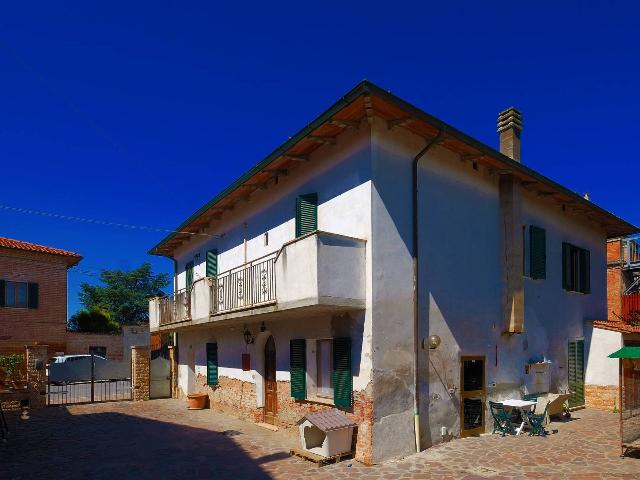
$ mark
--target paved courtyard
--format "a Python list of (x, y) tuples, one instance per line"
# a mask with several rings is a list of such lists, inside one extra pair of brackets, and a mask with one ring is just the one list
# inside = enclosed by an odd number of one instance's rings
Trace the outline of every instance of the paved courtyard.
[(184, 403), (174, 400), (156, 400), (148, 402), (125, 402), (49, 408), (34, 412), (26, 423), (12, 414), (9, 419), (11, 430), (9, 441), (0, 447), (0, 479), (70, 478), (125, 479), (129, 478), (249, 479), (283, 478), (293, 480), (306, 478), (323, 479), (345, 478), (378, 479), (482, 479), (543, 478), (566, 479), (617, 478), (640, 479), (640, 458), (620, 459), (617, 444), (617, 416), (611, 413), (586, 410), (575, 412), (572, 421), (550, 424), (559, 431), (545, 438), (523, 436), (502, 438), (496, 435), (453, 441), (398, 461), (368, 468), (352, 460), (319, 468), (301, 459), (288, 456), (288, 448), (297, 442), (294, 430), (272, 432), (255, 425), (210, 411), (187, 411)]

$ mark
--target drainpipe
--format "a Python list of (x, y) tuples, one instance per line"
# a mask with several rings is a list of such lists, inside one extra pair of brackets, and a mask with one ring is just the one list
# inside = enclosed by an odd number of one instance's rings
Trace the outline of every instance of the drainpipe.
[(418, 172), (419, 160), (435, 145), (439, 142), (442, 136), (442, 130), (439, 130), (437, 135), (429, 141), (425, 147), (413, 158), (412, 179), (413, 186), (412, 191), (412, 213), (413, 217), (412, 224), (413, 233), (412, 240), (413, 280), (414, 291), (413, 294), (414, 338), (414, 416), (414, 426), (415, 434), (416, 452), (421, 452), (421, 446), (419, 402), (419, 375), (418, 371), (419, 361), (419, 313), (418, 304), (419, 282), (418, 256), (419, 250), (418, 211)]

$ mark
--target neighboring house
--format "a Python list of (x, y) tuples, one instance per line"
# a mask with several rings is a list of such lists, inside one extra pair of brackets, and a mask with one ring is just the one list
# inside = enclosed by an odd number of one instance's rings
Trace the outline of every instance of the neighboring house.
[[(607, 243), (607, 288), (608, 312), (607, 319), (593, 322), (594, 329), (592, 354), (589, 360), (594, 362), (594, 368), (587, 371), (586, 386), (587, 406), (609, 410), (619, 407), (618, 390), (617, 359), (609, 359), (605, 356), (625, 346), (640, 346), (640, 237), (635, 235), (625, 237), (609, 239)], [(604, 362), (597, 362), (596, 358), (604, 358)]]
[(83, 258), (78, 254), (73, 252), (12, 239), (0, 237), (0, 353), (23, 353), (25, 345), (41, 344), (48, 345), (50, 354), (64, 350), (66, 344), (67, 322), (67, 270), (78, 263)]
[[(181, 395), (199, 391), (209, 392), (211, 407), (263, 422), (293, 426), (305, 413), (338, 406), (358, 425), (356, 458), (369, 464), (414, 452), (418, 436), (421, 449), (454, 437), (491, 431), (486, 401), (517, 397), (533, 389), (574, 390), (571, 406), (584, 404), (583, 374), (593, 331), (589, 320), (603, 319), (607, 312), (605, 239), (636, 233), (636, 228), (519, 162), (521, 117), (514, 108), (499, 114), (500, 153), (368, 82), (363, 82), (189, 218), (150, 252), (175, 260), (174, 295), (150, 301), (150, 330), (177, 334), (178, 388)], [(543, 357), (550, 360), (540, 381), (533, 380), (528, 364)], [(195, 185), (206, 186), (205, 173)]]
[(149, 327), (147, 323), (136, 325), (122, 325), (122, 331), (118, 334), (95, 333), (77, 332), (67, 332), (66, 341), (66, 347), (63, 352), (68, 355), (93, 353), (112, 360), (129, 362), (131, 358), (131, 347), (134, 346), (150, 345), (150, 336)]

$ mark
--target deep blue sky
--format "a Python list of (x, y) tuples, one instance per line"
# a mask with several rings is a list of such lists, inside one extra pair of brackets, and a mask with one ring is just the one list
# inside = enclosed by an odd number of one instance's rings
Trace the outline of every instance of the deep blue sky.
[[(578, 192), (588, 191), (596, 203), (640, 225), (633, 183), (640, 159), (637, 152), (640, 102), (640, 13), (637, 2), (456, 2), (416, 2), (416, 6), (403, 2), (296, 2), (287, 4), (271, 2), (100, 2), (5, 2), (0, 9), (0, 204), (117, 222), (172, 228), (365, 77), (490, 145), (497, 146), (496, 119), (498, 111), (514, 104), (524, 113), (523, 162)], [(0, 211), (0, 235), (74, 250), (86, 257), (79, 268), (97, 273), (100, 268), (131, 268), (150, 260), (158, 271), (172, 272), (172, 262), (145, 254), (164, 234), (97, 226)], [(70, 271), (69, 312), (76, 311), (79, 282), (97, 280), (96, 276)]]

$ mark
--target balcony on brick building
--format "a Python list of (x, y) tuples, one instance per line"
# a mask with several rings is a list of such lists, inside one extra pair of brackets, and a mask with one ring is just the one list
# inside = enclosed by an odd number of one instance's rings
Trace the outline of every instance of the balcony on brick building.
[(152, 298), (149, 303), (150, 331), (164, 331), (232, 319), (246, 319), (251, 316), (275, 315), (296, 310), (331, 312), (365, 309), (365, 240), (330, 233), (317, 231), (284, 244), (279, 250), (211, 277), (206, 277), (196, 280), (190, 289), (182, 289), (169, 296)]

